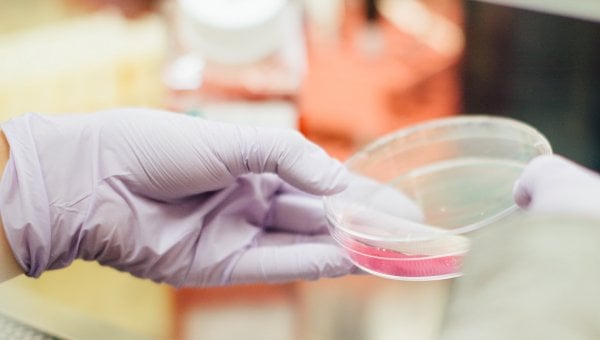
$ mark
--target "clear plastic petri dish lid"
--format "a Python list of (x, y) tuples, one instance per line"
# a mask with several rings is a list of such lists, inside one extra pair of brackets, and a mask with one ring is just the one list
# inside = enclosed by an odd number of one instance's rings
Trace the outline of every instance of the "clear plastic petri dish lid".
[(411, 280), (428, 280), (460, 276), (460, 264), (469, 247), (469, 233), (502, 219), (516, 210), (512, 195), (513, 186), (523, 169), (534, 157), (552, 153), (550, 144), (542, 134), (527, 124), (512, 119), (489, 116), (458, 116), (428, 122), (403, 129), (383, 137), (359, 151), (345, 163), (353, 178), (348, 188), (339, 194), (325, 198), (325, 209), (332, 236), (345, 248), (356, 265), (371, 273), (388, 278)]

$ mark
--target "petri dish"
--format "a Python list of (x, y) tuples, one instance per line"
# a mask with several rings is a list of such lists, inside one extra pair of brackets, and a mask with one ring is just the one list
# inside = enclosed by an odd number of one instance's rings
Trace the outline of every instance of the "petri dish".
[(431, 280), (451, 278), (462, 275), (460, 269), (474, 231), (505, 218), (517, 210), (512, 197), (513, 186), (525, 166), (535, 157), (553, 152), (548, 141), (539, 131), (524, 123), (513, 119), (492, 116), (468, 115), (430, 121), (391, 133), (366, 146), (347, 160), (345, 164), (352, 174), (351, 184), (344, 192), (323, 198), (331, 235), (347, 252), (352, 261), (364, 271), (386, 278), (402, 280)]

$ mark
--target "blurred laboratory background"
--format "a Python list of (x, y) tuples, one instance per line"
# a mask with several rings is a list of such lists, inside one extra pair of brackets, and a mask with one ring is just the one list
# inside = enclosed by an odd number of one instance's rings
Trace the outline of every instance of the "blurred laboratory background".
[[(162, 108), (190, 115), (236, 123), (297, 129), (342, 161), (360, 147), (389, 132), (426, 120), (462, 114), (487, 114), (517, 118), (532, 125), (548, 137), (556, 152), (600, 171), (600, 2), (596, 0), (559, 1), (531, 0), (464, 1), (460, 0), (249, 0), (245, 1), (171, 0), (0, 0), (0, 121), (25, 113), (73, 114), (127, 106)], [(451, 280), (424, 282), (393, 281), (366, 275), (281, 285), (177, 289), (136, 278), (93, 263), (79, 261), (68, 268), (46, 273), (39, 279), (20, 277), (0, 285), (0, 328), (21, 328), (23, 333), (47, 333), (49, 338), (98, 339), (181, 339), (342, 340), (435, 339), (441, 326)]]

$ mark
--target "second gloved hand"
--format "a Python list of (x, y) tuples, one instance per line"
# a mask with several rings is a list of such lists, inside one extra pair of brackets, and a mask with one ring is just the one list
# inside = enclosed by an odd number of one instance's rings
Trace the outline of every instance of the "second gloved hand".
[(327, 232), (320, 196), (342, 191), (346, 185), (346, 172), (342, 166), (296, 132), (245, 127), (217, 123), (166, 112), (143, 110), (117, 110), (80, 116), (48, 117), (31, 114), (11, 120), (1, 126), (10, 144), (10, 157), (0, 183), (0, 208), (7, 236), (17, 260), (27, 275), (36, 277), (46, 270), (66, 267), (76, 258), (96, 261), (140, 277), (181, 286), (210, 286), (243, 283), (272, 282), (339, 276), (353, 272), (355, 268), (333, 243)]
[(532, 212), (564, 214), (582, 216), (600, 217), (600, 175), (560, 156), (553, 155), (549, 156), (541, 156), (533, 160), (526, 168), (514, 187), (514, 200), (521, 207)]

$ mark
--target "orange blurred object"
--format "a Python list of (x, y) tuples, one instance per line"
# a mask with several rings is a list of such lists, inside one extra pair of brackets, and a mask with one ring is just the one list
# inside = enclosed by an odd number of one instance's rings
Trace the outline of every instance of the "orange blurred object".
[(119, 9), (125, 16), (130, 18), (137, 17), (145, 13), (152, 11), (159, 2), (161, 0), (64, 0), (68, 3), (90, 10), (96, 10), (111, 7)]
[[(358, 148), (384, 134), (405, 126), (429, 119), (457, 114), (460, 110), (460, 94), (458, 66), (462, 50), (461, 29), (461, 1), (422, 1), (404, 0), (414, 6), (398, 10), (417, 10), (421, 16), (426, 15), (432, 27), (423, 27), (423, 23), (409, 23), (406, 28), (416, 27), (419, 31), (408, 32), (385, 16), (370, 27), (362, 16), (363, 10), (359, 2), (347, 2), (337, 41), (323, 42), (315, 31), (308, 27), (308, 70), (300, 95), (299, 102), (302, 132), (336, 157), (345, 159)], [(381, 39), (381, 47), (374, 53), (361, 47), (361, 39)], [(449, 25), (454, 25), (452, 32), (433, 32)], [(435, 42), (444, 48), (449, 44), (457, 45), (449, 49), (436, 49)]]
[[(283, 334), (296, 333), (297, 313), (291, 306), (297, 305), (298, 293), (294, 284), (284, 284), (282, 285), (248, 285), (228, 287), (194, 288), (185, 288), (177, 290), (174, 296), (174, 307), (176, 314), (174, 329), (174, 339), (212, 339), (216, 336), (231, 338), (232, 332), (223, 329), (223, 327), (243, 328), (249, 325), (233, 324), (228, 323), (239, 321), (240, 317), (248, 318), (247, 312), (255, 313), (254, 321), (267, 322), (277, 322), (277, 320), (268, 320), (269, 316), (285, 314), (281, 323), (286, 325), (279, 325)], [(245, 329), (237, 329), (234, 333), (248, 331)], [(261, 329), (259, 325), (252, 325), (253, 329)], [(277, 325), (271, 325), (270, 328), (278, 328)], [(239, 310), (243, 311), (240, 316)]]

